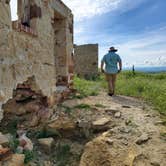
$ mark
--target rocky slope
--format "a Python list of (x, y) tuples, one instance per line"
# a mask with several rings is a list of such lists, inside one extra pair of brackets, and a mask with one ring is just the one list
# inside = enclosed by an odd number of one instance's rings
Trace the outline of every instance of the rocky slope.
[[(133, 98), (122, 96), (109, 97), (104, 92), (99, 95), (82, 99), (73, 99), (67, 100), (58, 106), (56, 110), (45, 127), (43, 133), (43, 129), (37, 129), (37, 131), (30, 131), (26, 134), (31, 138), (34, 146), (34, 150), (37, 154), (29, 164), (29, 165), (54, 166), (126, 166), (166, 166), (166, 136), (166, 128), (162, 123), (160, 116), (143, 102)], [(21, 161), (23, 156), (19, 156)]]

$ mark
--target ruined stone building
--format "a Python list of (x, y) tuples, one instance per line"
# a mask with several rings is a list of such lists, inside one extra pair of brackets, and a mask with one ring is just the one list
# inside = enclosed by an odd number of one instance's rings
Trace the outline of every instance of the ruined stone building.
[(56, 86), (63, 85), (67, 86), (71, 83), (71, 79), (73, 70), (72, 58), (73, 50), (73, 16), (71, 10), (60, 0), (18, 0), (18, 20), (13, 22), (11, 20), (11, 12), (9, 4), (10, 0), (0, 0), (0, 102), (1, 104), (5, 102), (12, 97), (13, 93), (13, 89), (17, 89), (19, 84), (25, 82), (28, 78), (32, 78), (35, 80), (38, 87), (42, 92), (44, 96), (46, 96), (51, 99), (54, 95), (56, 90)]
[(84, 45), (75, 45), (74, 48), (74, 61), (75, 65), (74, 70), (75, 74), (79, 75), (77, 76), (82, 76), (86, 78), (90, 78), (98, 75), (98, 44), (88, 44)]

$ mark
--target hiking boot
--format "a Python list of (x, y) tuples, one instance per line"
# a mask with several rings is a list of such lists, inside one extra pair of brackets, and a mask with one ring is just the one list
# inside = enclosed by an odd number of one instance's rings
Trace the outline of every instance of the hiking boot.
[(109, 96), (113, 96), (115, 94), (111, 93), (108, 93)]

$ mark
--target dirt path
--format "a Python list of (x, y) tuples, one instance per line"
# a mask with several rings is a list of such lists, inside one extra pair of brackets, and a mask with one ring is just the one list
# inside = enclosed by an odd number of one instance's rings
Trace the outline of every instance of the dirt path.
[[(88, 97), (83, 99), (77, 99), (65, 101), (63, 104), (64, 105), (71, 108), (78, 106), (78, 107), (82, 104), (86, 104), (91, 106), (90, 111), (82, 110), (83, 111), (74, 112), (81, 121), (94, 121), (105, 118), (110, 120), (111, 122), (108, 130), (111, 134), (110, 139), (113, 144), (110, 148), (110, 152), (113, 157), (112, 165), (123, 166), (127, 165), (140, 166), (166, 166), (166, 141), (165, 139), (166, 127), (162, 125), (159, 115), (154, 111), (150, 110), (150, 108), (143, 102), (136, 99), (130, 97), (120, 96), (109, 97), (105, 93), (101, 93), (100, 95), (92, 97)], [(103, 133), (99, 132), (96, 134), (96, 138)], [(129, 163), (130, 158), (132, 158), (132, 162)], [(128, 154), (126, 158), (126, 153)], [(124, 161), (124, 157), (126, 161)], [(92, 166), (93, 164), (89, 165)], [(87, 165), (83, 164), (81, 165)]]

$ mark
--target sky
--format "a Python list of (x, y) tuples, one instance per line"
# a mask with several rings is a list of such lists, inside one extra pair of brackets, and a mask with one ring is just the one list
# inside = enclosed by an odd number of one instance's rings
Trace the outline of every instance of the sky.
[[(133, 65), (138, 66), (166, 66), (166, 16), (165, 12), (166, 6), (166, 0), (62, 0), (69, 8), (71, 8), (74, 15), (74, 42), (78, 45), (92, 43), (99, 43), (99, 63), (103, 55), (107, 53), (110, 46), (114, 46), (118, 49), (118, 53), (121, 57), (123, 61), (124, 66), (129, 67)], [(12, 18), (14, 21), (16, 18), (16, 0), (11, 0)]]

